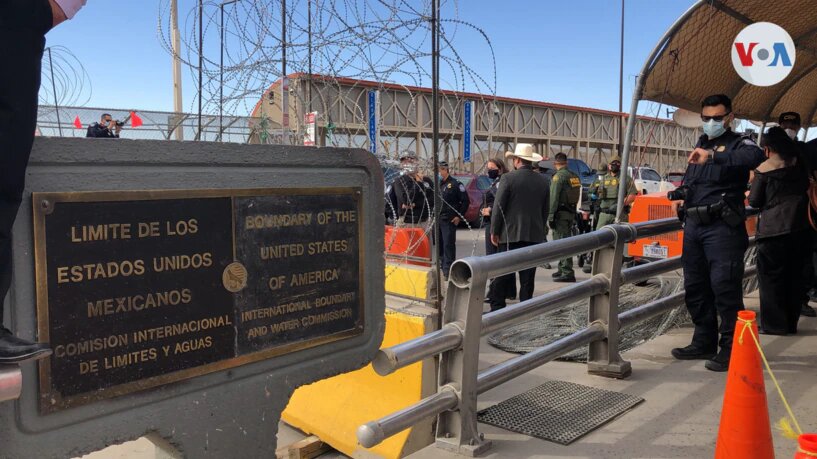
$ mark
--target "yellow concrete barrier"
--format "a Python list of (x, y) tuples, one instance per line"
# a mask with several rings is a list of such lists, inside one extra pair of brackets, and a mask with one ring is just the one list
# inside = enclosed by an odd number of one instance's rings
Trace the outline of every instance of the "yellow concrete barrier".
[(385, 291), (388, 293), (422, 299), (430, 299), (434, 281), (432, 274), (433, 270), (429, 267), (387, 262), (385, 269)]
[[(358, 426), (408, 406), (433, 393), (436, 389), (436, 379), (433, 358), (409, 366), (385, 377), (377, 375), (370, 365), (360, 370), (332, 377), (300, 388), (295, 391), (282, 417), (285, 422), (309, 434), (316, 435), (337, 450), (352, 457), (366, 457), (399, 458), (412, 453), (433, 442), (432, 419), (387, 439), (375, 447), (367, 450), (357, 445), (356, 430)], [(405, 313), (387, 309), (385, 333), (382, 347), (389, 347), (425, 334), (436, 328), (436, 311), (426, 307), (416, 307)]]

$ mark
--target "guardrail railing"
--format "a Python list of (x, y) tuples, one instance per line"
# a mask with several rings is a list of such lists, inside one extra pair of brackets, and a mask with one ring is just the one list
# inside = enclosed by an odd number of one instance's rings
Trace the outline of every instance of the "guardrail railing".
[[(369, 448), (429, 417), (437, 416), (436, 446), (469, 456), (481, 454), (491, 445), (478, 431), (476, 402), (478, 395), (583, 346), (589, 346), (587, 365), (589, 373), (614, 378), (625, 378), (631, 374), (631, 365), (619, 355), (619, 330), (668, 311), (685, 303), (683, 291), (621, 313), (617, 310), (620, 285), (639, 282), (681, 268), (680, 256), (622, 270), (625, 244), (639, 239), (682, 230), (682, 224), (675, 218), (632, 224), (616, 224), (588, 233), (564, 239), (487, 256), (471, 257), (458, 260), (451, 267), (440, 330), (379, 351), (373, 362), (374, 371), (384, 376), (413, 363), (440, 355), (437, 393), (395, 413), (360, 426), (356, 434), (360, 445)], [(522, 322), (585, 298), (590, 299), (587, 327), (532, 351), (479, 371), (479, 343), (482, 336)], [(590, 278), (484, 315), (482, 311), (486, 284), (489, 279), (594, 250), (592, 274)], [(755, 275), (756, 267), (748, 266), (744, 277)]]

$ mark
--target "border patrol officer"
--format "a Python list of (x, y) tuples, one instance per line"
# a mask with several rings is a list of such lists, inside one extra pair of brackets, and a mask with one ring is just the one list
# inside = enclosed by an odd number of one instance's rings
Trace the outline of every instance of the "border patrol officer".
[[(691, 344), (685, 347), (672, 349), (672, 354), (676, 359), (685, 360), (702, 359), (707, 360), (705, 367), (712, 371), (728, 371), (738, 310), (744, 309), (742, 284), (744, 269), (744, 255), (748, 242), (745, 220), (744, 202), (749, 173), (766, 159), (763, 152), (751, 138), (732, 132), (729, 127), (734, 118), (731, 101), (728, 96), (720, 94), (707, 97), (702, 102), (703, 133), (689, 157), (684, 188), (670, 193), (673, 197), (683, 198), (683, 210), (678, 213), (684, 222), (683, 249), (682, 255), (684, 276), (685, 301), (695, 327)], [(720, 315), (720, 329), (717, 323)]]
[[(617, 207), (618, 188), (621, 181), (621, 158), (615, 155), (609, 162), (606, 174), (602, 177), (595, 180), (591, 185), (588, 190), (591, 200), (596, 201), (599, 209), (598, 217), (595, 228), (598, 229), (606, 225), (614, 223)], [(637, 192), (632, 178), (625, 174), (626, 191), (624, 207), (621, 218), (622, 223), (628, 221), (629, 207), (635, 199)]]
[[(579, 177), (567, 168), (567, 156), (563, 153), (557, 153), (554, 158), (554, 164), (557, 171), (551, 180), (548, 224), (553, 231), (553, 239), (556, 240), (570, 237), (572, 228), (575, 223), (576, 215), (576, 207), (580, 197), (581, 189), (581, 183)], [(571, 256), (558, 261), (558, 269), (554, 275), (554, 282), (575, 282), (576, 280), (573, 268), (573, 260)]]
[(466, 191), (465, 186), (449, 173), (449, 166), (446, 161), (439, 162), (441, 203), (439, 231), (439, 254), (441, 258), (441, 267), (443, 275), (447, 278), (451, 266), (456, 258), (456, 228), (465, 218), (464, 216), (470, 204), (470, 197)]

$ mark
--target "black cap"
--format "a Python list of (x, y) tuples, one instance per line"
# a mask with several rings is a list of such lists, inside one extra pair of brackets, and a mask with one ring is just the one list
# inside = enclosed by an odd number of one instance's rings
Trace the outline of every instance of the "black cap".
[(801, 118), (799, 113), (795, 112), (785, 112), (780, 114), (778, 123), (789, 122), (793, 122), (798, 125), (802, 124), (801, 123)]
[(439, 167), (442, 168), (449, 168), (447, 161), (439, 161), (438, 164)]

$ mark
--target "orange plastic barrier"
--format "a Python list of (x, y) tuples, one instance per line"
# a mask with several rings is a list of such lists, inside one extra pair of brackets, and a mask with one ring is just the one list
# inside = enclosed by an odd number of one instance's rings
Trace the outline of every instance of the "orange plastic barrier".
[(774, 459), (774, 451), (760, 353), (751, 336), (741, 333), (747, 322), (751, 322), (751, 331), (758, 337), (756, 314), (752, 311), (739, 311), (727, 378), (721, 417), (715, 453), (715, 459), (743, 459), (747, 458), (760, 459)]
[(405, 260), (406, 264), (421, 265), (429, 265), (431, 258), (431, 243), (423, 228), (400, 228), (386, 225), (385, 228), (385, 250), (387, 254), (399, 257), (404, 256), (426, 259), (429, 261), (425, 262), (418, 260)]
[[(632, 257), (654, 259), (671, 258), (682, 254), (683, 244), (683, 231), (674, 232), (637, 240), (627, 246), (627, 254)], [(671, 201), (667, 200), (666, 193), (653, 193), (645, 195), (638, 195), (633, 205), (629, 218), (629, 223), (635, 223), (668, 218), (677, 218), (677, 214), (672, 209)], [(757, 217), (748, 217), (745, 224), (750, 237), (756, 233)]]
[(817, 456), (817, 434), (803, 434), (798, 437), (798, 450), (793, 459), (812, 459)]
[[(627, 254), (632, 257), (641, 257), (651, 259), (671, 258), (682, 254), (683, 231), (679, 231), (646, 238), (639, 239), (627, 246)], [(668, 218), (677, 218), (677, 214), (672, 210), (671, 201), (667, 200), (666, 193), (654, 193), (645, 195), (638, 195), (632, 207), (629, 217), (629, 223), (636, 223)]]

